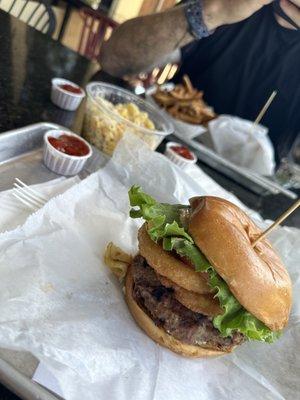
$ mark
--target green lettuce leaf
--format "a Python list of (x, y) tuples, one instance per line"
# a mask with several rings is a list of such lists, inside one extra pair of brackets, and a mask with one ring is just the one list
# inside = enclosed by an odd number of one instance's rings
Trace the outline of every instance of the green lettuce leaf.
[(153, 241), (157, 242), (164, 237), (173, 236), (185, 237), (192, 241), (190, 236), (186, 232), (183, 227), (178, 224), (182, 225), (181, 221), (181, 211), (187, 208), (187, 206), (177, 205), (172, 205), (159, 203), (149, 195), (142, 192), (139, 186), (134, 185), (129, 191), (129, 195), (130, 205), (133, 207), (139, 207), (130, 210), (130, 216), (133, 218), (142, 218), (148, 222), (148, 233)]
[(182, 238), (174, 237), (167, 237), (163, 239), (163, 246), (164, 250), (170, 251), (175, 250), (177, 254), (182, 257), (187, 258), (194, 267), (197, 272), (207, 271), (210, 266), (210, 264), (206, 258), (193, 243), (193, 242)]
[(216, 272), (211, 266), (207, 271), (209, 275), (209, 283), (212, 288), (217, 291), (215, 296), (219, 299), (220, 305), (224, 309), (224, 313), (215, 317), (213, 321), (214, 326), (219, 330), (224, 337), (231, 336), (233, 332), (238, 331), (246, 336), (250, 340), (256, 340), (271, 343), (278, 339), (282, 333), (272, 331), (263, 323), (245, 309), (231, 293), (227, 284)]
[(209, 284), (215, 292), (215, 296), (219, 299), (220, 304), (224, 311), (223, 314), (216, 316), (213, 320), (213, 324), (220, 332), (222, 336), (226, 337), (230, 336), (237, 331), (243, 334), (250, 340), (257, 340), (270, 343), (275, 341), (280, 336), (280, 332), (274, 332), (245, 309), (231, 293), (227, 284), (217, 273), (206, 258), (194, 243), (194, 241), (186, 231), (182, 223), (181, 213), (188, 206), (163, 204), (157, 202), (150, 196), (146, 194), (137, 186), (133, 186), (129, 192), (130, 205), (139, 208), (130, 210), (130, 214), (132, 218), (142, 218), (148, 222), (148, 232), (152, 240), (156, 242), (161, 241), (165, 251), (176, 251), (177, 254), (186, 259), (192, 264), (197, 272), (207, 272), (209, 277)]

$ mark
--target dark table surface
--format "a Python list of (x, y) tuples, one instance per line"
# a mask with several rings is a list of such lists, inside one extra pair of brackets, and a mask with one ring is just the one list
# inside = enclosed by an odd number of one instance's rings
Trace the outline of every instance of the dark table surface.
[(27, 26), (20, 21), (8, 15), (0, 10), (0, 132), (42, 121), (50, 121), (70, 126), (78, 116), (74, 113), (61, 110), (51, 104), (50, 98), (51, 78), (56, 77), (61, 77), (69, 79), (83, 86), (88, 82), (97, 69), (97, 65), (63, 46), (57, 42)]
[[(51, 104), (49, 97), (52, 77), (64, 77), (84, 86), (91, 78), (97, 69), (97, 65), (80, 56), (44, 35), (28, 27), (21, 22), (1, 11), (0, 13), (0, 133), (40, 121), (51, 121), (72, 128), (80, 134), (83, 111), (83, 106), (75, 113), (60, 110)], [(261, 213), (264, 218), (274, 219), (284, 211), (293, 201), (281, 195), (258, 196), (204, 164), (199, 164), (204, 171), (225, 188), (239, 197), (245, 204)], [(0, 400), (14, 400), (19, 399), (0, 384)], [(298, 211), (287, 220), (287, 225), (300, 227), (300, 216)]]

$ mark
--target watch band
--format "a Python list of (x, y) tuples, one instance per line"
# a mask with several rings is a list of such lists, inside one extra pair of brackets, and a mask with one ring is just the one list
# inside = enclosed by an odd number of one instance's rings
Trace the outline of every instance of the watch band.
[(203, 0), (190, 0), (185, 5), (185, 13), (187, 21), (189, 25), (189, 30), (192, 35), (197, 39), (201, 39), (207, 37), (213, 33), (209, 31), (203, 19)]

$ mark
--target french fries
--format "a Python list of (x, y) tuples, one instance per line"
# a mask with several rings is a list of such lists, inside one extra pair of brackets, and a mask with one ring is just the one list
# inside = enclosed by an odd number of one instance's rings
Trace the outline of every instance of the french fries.
[(199, 91), (193, 87), (188, 75), (184, 75), (183, 80), (183, 84), (177, 84), (172, 91), (163, 90), (159, 88), (153, 96), (156, 102), (168, 112), (173, 117), (184, 122), (197, 125), (204, 125), (216, 117), (214, 110), (205, 103), (203, 99), (203, 92)]

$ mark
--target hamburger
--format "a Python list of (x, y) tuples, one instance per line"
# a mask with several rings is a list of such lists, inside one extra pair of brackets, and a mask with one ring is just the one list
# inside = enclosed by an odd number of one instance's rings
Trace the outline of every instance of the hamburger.
[(138, 231), (139, 252), (134, 258), (127, 271), (125, 279), (125, 296), (130, 311), (137, 323), (155, 342), (183, 356), (194, 357), (217, 356), (231, 352), (235, 347), (249, 340), (255, 340), (271, 343), (278, 339), (288, 322), (292, 300), (291, 280), (282, 262), (267, 239), (261, 239), (253, 248), (252, 243), (263, 233), (240, 208), (226, 200), (217, 197), (205, 196), (191, 198), (188, 205), (172, 205), (160, 203), (144, 192), (137, 186), (133, 186), (129, 192), (131, 218), (143, 218), (145, 222)]

